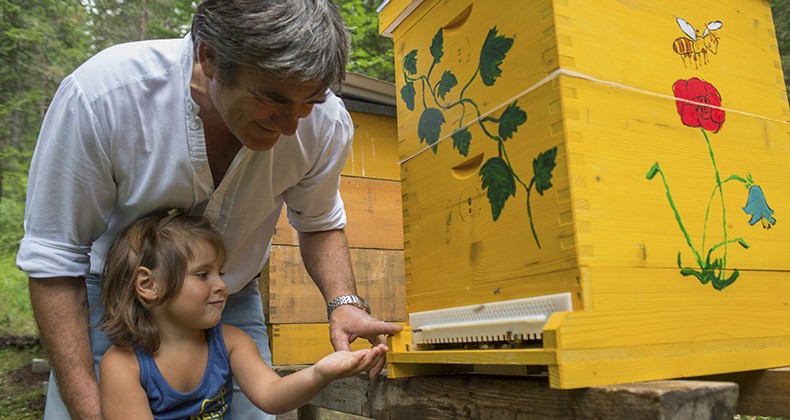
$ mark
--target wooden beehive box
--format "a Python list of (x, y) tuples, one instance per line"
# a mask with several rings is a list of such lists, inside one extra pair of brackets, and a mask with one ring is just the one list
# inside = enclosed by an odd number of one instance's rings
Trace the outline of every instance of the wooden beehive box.
[[(396, 150), (396, 123), (394, 106), (386, 102), (394, 101), (392, 84), (350, 73), (341, 95), (354, 121), (355, 134), (351, 153), (341, 176), (340, 192), (343, 198), (347, 217), (346, 233), (359, 294), (368, 300), (372, 308), (372, 315), (384, 320), (402, 322), (406, 320), (403, 257), (401, 196)], [(312, 364), (331, 352), (325, 301), (303, 266), (298, 245), (298, 234), (289, 224), (283, 210), (273, 238), (269, 262), (263, 271), (260, 286), (269, 332), (273, 364)], [(362, 340), (353, 344), (351, 348), (363, 348), (366, 343)]]
[(679, 1), (555, 0), (496, 2), (461, 0), (392, 1), (381, 9), (381, 32), (394, 37), (398, 110), (398, 149), (402, 176), (407, 309), (408, 313), (566, 292), (572, 293), (574, 311), (553, 314), (546, 325), (539, 349), (414, 352), (407, 332), (394, 340), (388, 372), (394, 377), (420, 374), (446, 364), (505, 365), (547, 365), (552, 387), (568, 388), (766, 368), (790, 364), (790, 229), (786, 218), (790, 213), (790, 115), (768, 0)]

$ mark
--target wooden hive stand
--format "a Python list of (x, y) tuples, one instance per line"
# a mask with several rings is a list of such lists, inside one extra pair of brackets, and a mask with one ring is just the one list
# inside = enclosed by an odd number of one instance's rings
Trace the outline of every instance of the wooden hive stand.
[[(335, 381), (318, 396), (292, 416), (301, 420), (324, 419), (497, 419), (590, 419), (657, 420), (662, 419), (685, 420), (732, 420), (736, 414), (754, 416), (790, 418), (790, 367), (710, 377), (656, 381), (564, 390), (550, 389), (547, 379), (464, 374), (391, 379), (383, 377), (373, 382), (362, 376)], [(281, 366), (276, 369), (282, 375), (294, 372), (303, 366)]]

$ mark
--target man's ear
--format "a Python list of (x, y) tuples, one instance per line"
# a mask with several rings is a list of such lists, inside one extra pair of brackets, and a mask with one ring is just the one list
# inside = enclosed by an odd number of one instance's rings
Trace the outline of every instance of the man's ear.
[(156, 302), (159, 298), (157, 287), (157, 284), (150, 269), (141, 266), (137, 268), (135, 275), (135, 289), (137, 296), (147, 302)]
[(197, 59), (200, 64), (203, 75), (209, 79), (214, 79), (216, 71), (216, 63), (215, 54), (211, 47), (202, 41), (199, 41), (196, 49)]

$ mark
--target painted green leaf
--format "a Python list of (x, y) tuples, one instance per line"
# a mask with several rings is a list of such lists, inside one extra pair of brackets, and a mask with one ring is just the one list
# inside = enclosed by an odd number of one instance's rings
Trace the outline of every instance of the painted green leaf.
[(515, 196), (516, 188), (515, 180), (512, 171), (505, 161), (499, 157), (492, 157), (481, 168), (479, 173), (482, 179), (482, 187), (487, 190), (487, 196), (491, 205), (493, 220), (496, 221), (500, 215), (507, 199), (511, 196)]
[(446, 94), (454, 87), (458, 84), (457, 80), (451, 71), (447, 70), (443, 74), (437, 86), (437, 94), (441, 99), (445, 99)]
[(680, 274), (685, 277), (689, 276), (693, 276), (695, 277), (704, 284), (703, 279), (703, 274), (693, 269), (685, 267), (680, 270)]
[(432, 43), (430, 48), (430, 52), (434, 59), (434, 64), (438, 64), (443, 56), (443, 32), (441, 27), (438, 31), (433, 38)]
[(413, 75), (417, 73), (417, 55), (418, 51), (416, 49), (411, 51), (404, 57), (403, 64), (404, 68), (409, 74)]
[(468, 156), (469, 147), (471, 140), (472, 136), (467, 128), (463, 128), (454, 131), (451, 135), (453, 142), (453, 147), (458, 150), (460, 154), (464, 156)]
[(650, 180), (657, 174), (659, 170), (659, 166), (658, 161), (651, 166), (651, 167), (646, 175), (646, 179)]
[(418, 123), (418, 134), (421, 144), (424, 140), (430, 146), (435, 154), (437, 151), (437, 144), (441, 130), (441, 125), (446, 121), (441, 111), (435, 108), (426, 108), (423, 112)]
[(492, 86), (497, 78), (501, 75), (502, 71), (499, 67), (503, 61), (507, 52), (509, 51), (513, 44), (513, 39), (497, 35), (496, 26), (489, 31), (489, 32), (484, 42), (481, 53), (480, 60), (480, 75), (485, 86)]
[(408, 82), (400, 89), (401, 96), (407, 107), (410, 111), (414, 111), (415, 101), (415, 96), (416, 94), (414, 86), (412, 82)]
[(502, 140), (506, 140), (512, 137), (517, 130), (519, 126), (525, 123), (527, 119), (527, 113), (517, 106), (517, 101), (515, 101), (507, 107), (503, 112), (500, 118), (499, 130), (499, 135)]
[(533, 165), (535, 184), (538, 193), (542, 196), (544, 191), (552, 187), (551, 179), (552, 177), (552, 172), (556, 165), (557, 146), (539, 154), (538, 157), (533, 160)]

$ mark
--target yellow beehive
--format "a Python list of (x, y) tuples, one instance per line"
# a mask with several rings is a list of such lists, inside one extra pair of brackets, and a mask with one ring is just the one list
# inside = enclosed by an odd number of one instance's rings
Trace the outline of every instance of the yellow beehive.
[(542, 348), (504, 351), (408, 351), (409, 331), (394, 340), (389, 369), (391, 376), (420, 374), (422, 364), (548, 365), (552, 387), (568, 388), (766, 368), (790, 364), (790, 259), (785, 258), (790, 241), (790, 229), (784, 219), (790, 212), (790, 115), (768, 0), (685, 1), (543, 0), (502, 3), (464, 0), (391, 1), (381, 12), (381, 31), (394, 37), (398, 104), (398, 135), (403, 197), (407, 309), (408, 313), (565, 292), (572, 292), (574, 312), (554, 314), (545, 326)]
[[(350, 73), (342, 95), (354, 122), (355, 134), (351, 152), (341, 176), (340, 192), (343, 198), (347, 216), (346, 234), (349, 245), (352, 265), (357, 281), (358, 293), (370, 302), (373, 316), (389, 321), (404, 322), (406, 317), (404, 283), (401, 196), (397, 159), (396, 126), (393, 106), (385, 103), (392, 100), (392, 84)], [(274, 235), (269, 261), (262, 273), (260, 288), (269, 330), (273, 364), (309, 364), (315, 362), (332, 351), (329, 336), (325, 301), (306, 271), (302, 262), (298, 246), (298, 234), (288, 223), (283, 210)], [(364, 348), (367, 342), (359, 340), (351, 348)]]

